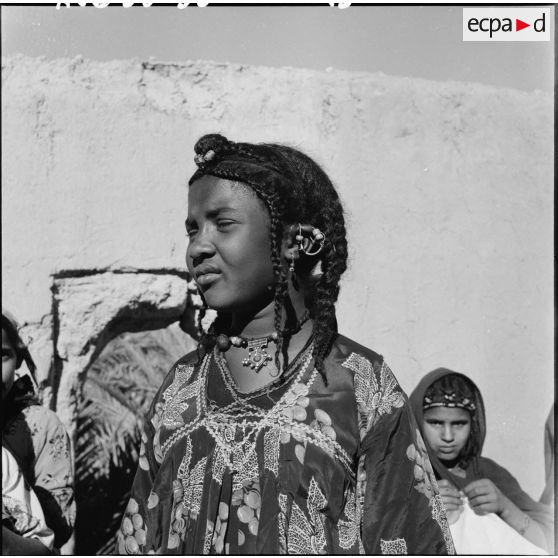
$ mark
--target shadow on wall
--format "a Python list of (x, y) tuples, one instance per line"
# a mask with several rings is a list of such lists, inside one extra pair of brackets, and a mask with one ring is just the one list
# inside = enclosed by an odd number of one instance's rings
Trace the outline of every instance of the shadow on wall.
[(61, 272), (53, 277), (52, 289), (53, 344), (53, 364), (46, 382), (52, 391), (50, 405), (57, 413), (67, 428), (71, 438), (75, 441), (77, 412), (77, 404), (84, 380), (90, 367), (109, 341), (121, 333), (153, 330), (164, 328), (178, 321), (184, 331), (192, 336), (196, 335), (196, 315), (201, 302), (194, 283), (185, 270), (167, 269), (148, 270), (125, 269), (121, 270), (82, 270)]
[(76, 454), (76, 497), (77, 503), (76, 550), (79, 555), (110, 554), (114, 552), (117, 531), (120, 525), (138, 463), (141, 456), (140, 443), (143, 419), (156, 392), (173, 363), (195, 347), (195, 341), (181, 330), (176, 322), (166, 329), (136, 333), (124, 333), (109, 342), (87, 372), (78, 403)]

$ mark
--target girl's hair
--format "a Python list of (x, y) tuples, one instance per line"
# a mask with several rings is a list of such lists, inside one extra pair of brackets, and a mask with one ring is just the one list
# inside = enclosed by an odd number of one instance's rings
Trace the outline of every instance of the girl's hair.
[[(337, 329), (335, 306), (339, 291), (339, 280), (346, 268), (347, 256), (347, 243), (342, 204), (334, 186), (322, 168), (308, 156), (294, 148), (278, 144), (233, 143), (218, 133), (202, 136), (195, 145), (196, 161), (198, 168), (189, 181), (190, 185), (204, 175), (242, 182), (250, 187), (264, 203), (270, 216), (271, 259), (275, 278), (274, 295), (275, 328), (279, 334), (275, 362), (279, 369), (279, 355), (282, 349), (285, 355), (288, 338), (282, 330), (282, 315), (288, 292), (288, 275), (281, 259), (281, 248), (286, 225), (300, 223), (310, 224), (320, 229), (326, 238), (323, 250), (315, 257), (302, 257), (297, 263), (297, 274), (306, 275), (320, 261), (323, 274), (313, 287), (307, 303), (314, 325), (314, 344), (313, 355), (316, 367), (323, 375), (323, 360), (329, 351)], [(211, 328), (217, 331), (226, 323), (228, 317), (219, 314)], [(199, 317), (200, 332), (205, 335), (200, 323), (206, 313), (204, 308)]]
[(469, 438), (461, 451), (459, 465), (463, 468), (467, 468), (470, 460), (481, 452), (482, 439), (481, 426), (477, 411), (483, 407), (479, 399), (477, 388), (463, 374), (448, 374), (433, 382), (427, 389), (423, 401), (423, 409), (439, 407), (460, 408), (468, 411), (471, 417)]
[(6, 332), (8, 340), (14, 351), (16, 356), (16, 368), (19, 368), (24, 358), (25, 347), (22, 342), (18, 332), (18, 327), (16, 322), (3, 313), (2, 316), (2, 330)]

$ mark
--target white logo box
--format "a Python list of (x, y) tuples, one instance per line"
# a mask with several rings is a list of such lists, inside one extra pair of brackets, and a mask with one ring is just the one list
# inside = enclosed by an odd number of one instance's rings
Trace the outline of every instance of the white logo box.
[(515, 7), (510, 5), (503, 7), (491, 7), (487, 8), (477, 7), (463, 8), (463, 41), (487, 42), (494, 41), (549, 41), (551, 36), (551, 28), (553, 24), (554, 8), (548, 7)]

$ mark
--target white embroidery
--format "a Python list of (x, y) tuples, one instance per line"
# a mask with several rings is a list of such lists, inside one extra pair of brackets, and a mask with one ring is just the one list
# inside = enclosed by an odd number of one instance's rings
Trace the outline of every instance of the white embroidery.
[(188, 469), (190, 464), (192, 451), (190, 438), (187, 438), (187, 444), (186, 453), (180, 466), (178, 472), (178, 479), (182, 482), (183, 494), (182, 509), (190, 515), (194, 520), (199, 513), (203, 494), (204, 479), (207, 460), (207, 456), (200, 459), (190, 472)]
[(251, 448), (248, 450), (248, 454), (245, 454), (243, 447), (239, 444), (234, 448), (233, 457), (232, 471), (236, 473), (234, 476), (233, 491), (241, 488), (246, 481), (256, 480), (259, 478), (259, 474), (257, 456), (255, 448)]
[(382, 555), (404, 555), (408, 554), (406, 542), (403, 538), (396, 538), (398, 539), (388, 540), (380, 539), (381, 551)]
[(198, 382), (191, 383), (184, 388), (180, 389), (182, 385), (189, 381), (194, 370), (193, 366), (178, 365), (175, 370), (175, 374), (172, 384), (162, 393), (163, 404), (161, 414), (161, 421), (164, 426), (170, 429), (173, 429), (183, 425), (184, 423), (181, 415), (188, 409), (189, 405), (186, 401), (196, 395), (198, 391)]
[(269, 470), (277, 476), (278, 474), (278, 460), (280, 445), (279, 437), (281, 431), (277, 428), (271, 428), (264, 436), (264, 468)]
[(213, 460), (212, 467), (212, 478), (220, 485), (222, 482), (223, 475), (225, 471), (225, 450), (220, 446), (216, 446), (214, 450)]
[(208, 555), (210, 550), (213, 537), (214, 533), (214, 522), (210, 520), (207, 520), (206, 527), (206, 531), (204, 541), (203, 554)]
[(348, 520), (340, 519), (338, 523), (339, 539), (339, 544), (341, 548), (348, 550), (352, 548), (354, 544), (358, 541), (360, 542), (360, 508), (359, 503), (357, 500), (355, 491), (351, 490), (347, 499), (344, 510), (344, 515)]
[(441, 529), (448, 552), (448, 554), (453, 555), (456, 553), (451, 533), (442, 499), (439, 494), (435, 494), (431, 502), (432, 506), (432, 518), (437, 522)]
[(448, 553), (455, 554), (455, 550), (441, 497), (438, 492), (435, 476), (423, 441), (418, 428), (415, 432), (417, 444), (410, 444), (406, 451), (407, 458), (415, 463), (414, 470), (414, 474), (416, 482), (415, 489), (425, 495), (432, 510), (432, 517), (438, 524), (442, 532)]
[[(319, 554), (324, 552), (326, 544), (324, 515), (320, 511), (327, 505), (327, 501), (314, 478), (312, 478), (309, 487), (307, 503), (309, 517), (307, 517), (303, 510), (293, 501), (291, 505), (290, 516), (285, 520), (287, 532), (282, 534), (281, 519), (279, 526), (280, 539), (286, 539), (286, 554)], [(279, 500), (282, 515), (287, 516), (287, 497), (281, 494)]]
[(361, 418), (361, 438), (372, 427), (380, 416), (390, 413), (392, 409), (401, 407), (404, 402), (403, 396), (396, 379), (386, 363), (382, 362), (379, 373), (376, 373), (370, 361), (361, 355), (352, 353), (343, 363), (343, 366), (355, 372), (354, 383), (357, 402)]

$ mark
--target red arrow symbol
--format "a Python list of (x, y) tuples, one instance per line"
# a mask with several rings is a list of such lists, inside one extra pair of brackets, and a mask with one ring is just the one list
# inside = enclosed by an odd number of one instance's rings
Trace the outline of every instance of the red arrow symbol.
[(521, 20), (516, 18), (516, 31), (519, 31), (524, 29), (531, 26), (531, 25)]

